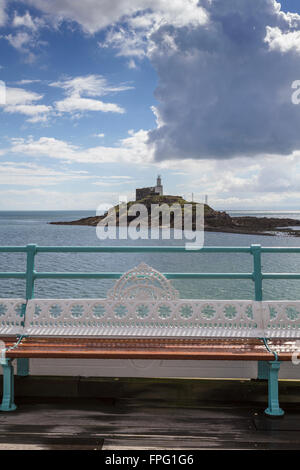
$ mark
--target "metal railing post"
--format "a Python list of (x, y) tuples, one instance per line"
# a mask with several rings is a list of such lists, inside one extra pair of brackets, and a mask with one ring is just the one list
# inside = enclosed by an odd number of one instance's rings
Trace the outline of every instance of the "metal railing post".
[[(34, 283), (35, 279), (34, 274), (35, 276), (34, 265), (37, 245), (33, 244), (29, 244), (26, 248), (27, 255), (26, 266), (26, 300), (32, 299), (34, 295)], [(17, 361), (17, 376), (29, 376), (29, 359), (25, 358), (18, 358)]]
[[(262, 279), (261, 252), (261, 245), (255, 244), (251, 244), (251, 253), (253, 257), (253, 279), (255, 287), (255, 301), (262, 301), (263, 298)], [(267, 379), (266, 365), (265, 361), (258, 361), (257, 366), (257, 380), (263, 380)]]
[(28, 245), (27, 246), (27, 254), (26, 275), (26, 300), (32, 299), (34, 295), (34, 279), (35, 281), (34, 274), (35, 274), (34, 267), (35, 257), (37, 246), (38, 245), (32, 244)]
[(252, 244), (251, 247), (251, 253), (253, 256), (253, 279), (255, 287), (255, 300), (257, 301), (261, 301), (263, 297), (262, 278), (261, 254), (261, 245), (256, 244)]

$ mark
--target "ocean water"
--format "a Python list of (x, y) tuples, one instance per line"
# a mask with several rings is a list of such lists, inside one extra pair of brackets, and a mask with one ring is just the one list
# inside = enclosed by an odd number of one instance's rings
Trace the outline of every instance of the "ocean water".
[[(141, 253), (57, 254), (39, 254), (36, 258), (36, 270), (41, 271), (117, 271), (124, 272), (143, 261), (162, 272), (252, 272), (252, 257), (248, 254), (213, 254), (189, 252), (176, 254), (166, 253)], [(131, 240), (117, 240), (101, 241), (97, 238), (95, 227), (83, 226), (68, 226), (50, 225), (49, 222), (73, 220), (94, 215), (93, 211), (45, 211), (19, 212), (0, 212), (0, 245), (24, 245), (31, 243), (42, 245), (79, 245), (85, 246), (142, 244), (179, 245), (185, 242), (181, 240), (143, 240), (135, 242)], [(224, 299), (241, 299), (254, 298), (254, 290), (252, 280), (176, 280), (171, 282), (180, 292), (181, 298)], [(105, 297), (108, 289), (112, 287), (115, 281), (111, 280), (65, 280), (38, 280), (35, 286), (35, 296), (40, 298)], [(253, 243), (258, 243), (264, 246), (300, 246), (300, 238), (282, 235), (273, 237), (252, 235), (207, 232), (205, 236), (205, 246), (248, 246)], [(300, 280), (266, 280), (264, 284), (264, 299), (300, 299)], [(264, 254), (262, 262), (264, 272), (300, 272), (300, 255)], [(0, 253), (0, 271), (25, 271), (25, 254), (12, 254)], [(25, 292), (25, 282), (21, 280), (0, 280), (0, 297), (14, 297), (23, 296)], [(300, 219), (300, 212), (228, 211), (232, 215), (249, 215)]]

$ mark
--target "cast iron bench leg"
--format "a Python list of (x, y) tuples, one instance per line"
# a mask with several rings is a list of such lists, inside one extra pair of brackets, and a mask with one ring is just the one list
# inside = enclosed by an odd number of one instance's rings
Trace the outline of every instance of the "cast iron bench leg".
[(29, 359), (27, 358), (18, 358), (17, 361), (17, 375), (20, 376), (25, 377), (29, 375)]
[(2, 363), (3, 371), (3, 394), (2, 403), (0, 406), (0, 411), (13, 411), (16, 409), (16, 405), (14, 403), (14, 371), (11, 359), (4, 359)]
[(267, 361), (258, 361), (257, 379), (260, 380), (268, 380), (268, 371), (269, 369)]
[(268, 365), (268, 408), (264, 411), (269, 416), (282, 416), (285, 412), (279, 407), (278, 390), (278, 375), (280, 367), (280, 361), (269, 361), (265, 363)]

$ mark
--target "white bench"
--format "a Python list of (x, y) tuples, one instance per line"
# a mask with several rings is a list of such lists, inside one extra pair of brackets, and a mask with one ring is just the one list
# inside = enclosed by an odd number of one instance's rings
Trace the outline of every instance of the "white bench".
[[(295, 301), (291, 302), (281, 301), (276, 302), (241, 300), (212, 300), (180, 299), (179, 294), (161, 273), (143, 263), (124, 274), (116, 283), (105, 299), (33, 299), (26, 302), (22, 299), (0, 299), (0, 337), (7, 345), (2, 350), (2, 364), (4, 372), (4, 389), (1, 410), (8, 411), (14, 409), (12, 360), (16, 358), (29, 357), (114, 357), (184, 359), (228, 359), (261, 360), (265, 361), (269, 390), (269, 405), (265, 413), (275, 416), (283, 415), (278, 402), (278, 373), (281, 360), (290, 360), (292, 352), (284, 347), (283, 341), (300, 338), (300, 302)], [(267, 343), (267, 337), (277, 342), (277, 350), (271, 351)], [(80, 343), (75, 343), (73, 339), (81, 339)]]

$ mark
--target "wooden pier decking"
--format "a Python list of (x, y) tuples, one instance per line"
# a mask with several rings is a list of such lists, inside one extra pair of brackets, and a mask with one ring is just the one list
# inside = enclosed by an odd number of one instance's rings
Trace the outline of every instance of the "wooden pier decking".
[[(276, 419), (266, 418), (263, 414), (266, 402), (266, 384), (256, 381), (222, 380), (134, 379), (110, 380), (67, 378), (26, 377), (17, 379), (17, 399), (18, 409), (14, 412), (0, 414), (0, 449), (46, 449), (129, 450), (149, 449), (153, 450), (184, 449), (237, 449), (252, 450), (270, 449), (283, 450), (300, 448), (300, 382), (286, 381), (280, 383), (281, 401), (286, 413), (285, 417)], [(30, 390), (41, 396), (29, 396)], [(22, 386), (23, 396), (20, 396)], [(103, 391), (98, 395), (97, 390)]]

